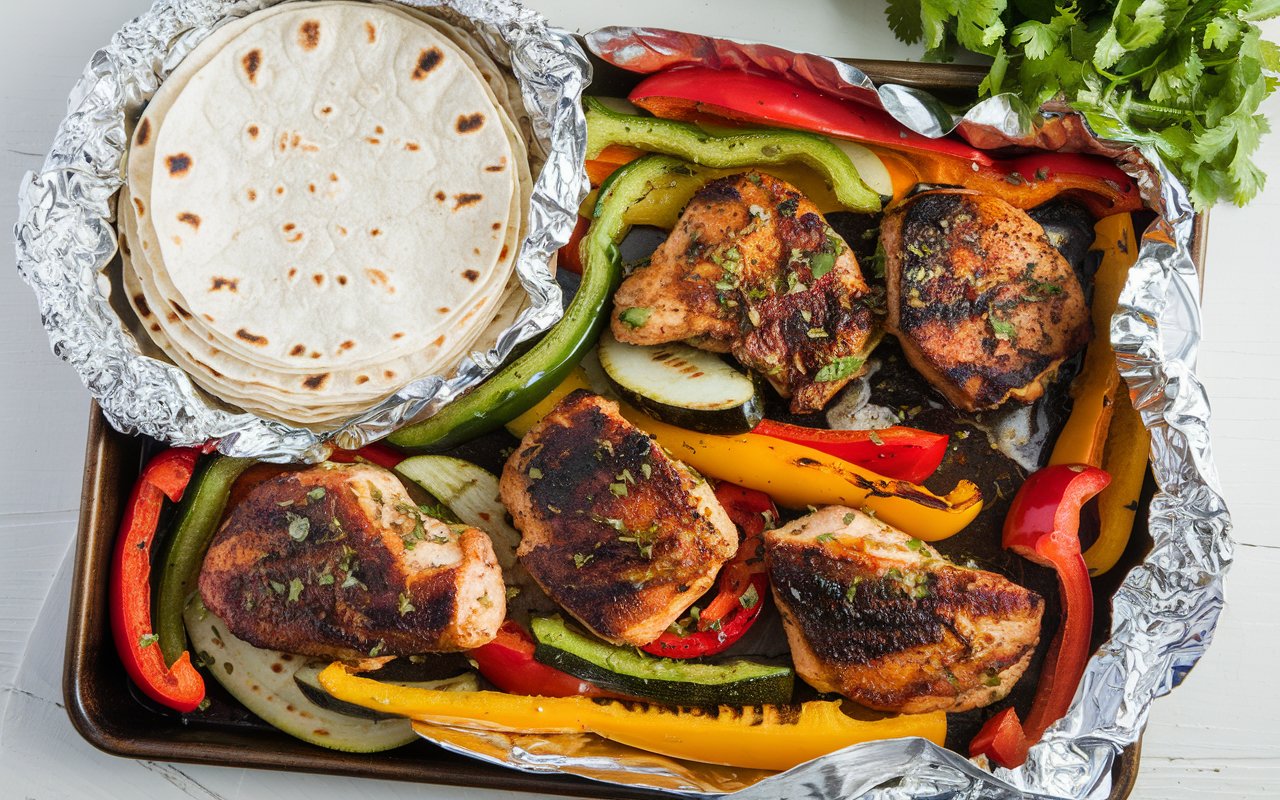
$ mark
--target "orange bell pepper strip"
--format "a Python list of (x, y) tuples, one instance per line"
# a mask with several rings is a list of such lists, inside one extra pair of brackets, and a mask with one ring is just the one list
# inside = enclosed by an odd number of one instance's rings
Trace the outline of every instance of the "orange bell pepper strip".
[(638, 148), (621, 145), (611, 145), (606, 147), (598, 154), (594, 158), (586, 160), (585, 167), (591, 187), (599, 187), (616, 170), (627, 163), (648, 154), (645, 150)]
[(797, 706), (762, 705), (713, 709), (663, 707), (634, 702), (582, 697), (531, 697), (489, 691), (450, 692), (400, 686), (360, 677), (338, 661), (322, 670), (317, 680), (332, 697), (366, 708), (407, 717), (418, 722), (462, 728), (525, 734), (589, 733), (652, 752), (683, 759), (732, 766), (782, 770), (864, 741), (920, 736), (940, 745), (945, 741), (946, 717), (942, 712), (914, 715), (869, 715), (863, 720), (844, 714), (838, 701), (810, 701)]
[(1129, 270), (1137, 258), (1138, 244), (1130, 215), (1118, 214), (1099, 220), (1095, 226), (1097, 237), (1093, 247), (1104, 253), (1095, 278), (1092, 314), (1094, 336), (1086, 352), (1083, 368), (1071, 386), (1072, 412), (1058, 437), (1049, 464), (1079, 463), (1102, 468), (1112, 476), (1112, 483), (1099, 495), (1099, 537), (1083, 554), (1093, 577), (1112, 569), (1126, 548), (1135, 521), (1137, 502), (1145, 475), (1151, 437), (1129, 399), (1127, 391), (1119, 375), (1116, 358), (1109, 339), (1110, 324)]

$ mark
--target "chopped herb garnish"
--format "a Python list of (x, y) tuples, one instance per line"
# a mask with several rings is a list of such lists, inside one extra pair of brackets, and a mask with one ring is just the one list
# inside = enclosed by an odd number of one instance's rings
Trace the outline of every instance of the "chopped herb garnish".
[(381, 653), (384, 648), (385, 644), (381, 639), (368, 653), (369, 657), (377, 657)]
[(821, 543), (829, 542), (833, 540), (835, 536), (835, 532), (826, 532), (815, 537), (815, 541)]
[(652, 473), (652, 466), (647, 462), (641, 463), (641, 471), (645, 479), (650, 478)]
[(907, 546), (910, 550), (917, 551), (921, 549), (923, 545), (923, 541), (917, 538), (912, 538), (907, 541)]
[(653, 309), (644, 307), (631, 307), (624, 310), (619, 316), (620, 321), (634, 328), (638, 328), (644, 325), (650, 317)]
[(529, 478), (533, 480), (537, 480), (542, 478), (543, 474), (540, 469), (535, 467), (531, 467), (527, 473)]
[(477, 602), (484, 608), (492, 608), (492, 601), (488, 594), (486, 593), (477, 598)]
[(323, 499), (326, 494), (325, 488), (317, 486), (307, 493), (307, 497), (309, 501), (317, 501)]
[(625, 482), (617, 482), (609, 484), (609, 489), (612, 494), (618, 497), (623, 497), (627, 496), (628, 492), (627, 486)]
[(848, 587), (846, 589), (844, 599), (846, 603), (852, 603), (856, 596), (858, 586), (862, 581), (862, 577), (855, 577)]
[(310, 522), (308, 518), (291, 512), (286, 512), (288, 523), (288, 534), (293, 541), (298, 542), (304, 541), (308, 537), (310, 530)]
[(138, 644), (139, 649), (144, 649), (157, 643), (159, 640), (158, 634), (152, 633), (142, 635), (139, 639)]
[(1016, 342), (1017, 333), (1017, 329), (1012, 323), (993, 317), (989, 317), (989, 321), (996, 338), (1004, 341)]
[(298, 578), (292, 578), (289, 584), (289, 593), (287, 598), (287, 602), (296, 602), (299, 598), (303, 590), (303, 582)]
[(366, 484), (369, 490), (369, 495), (373, 501), (380, 504), (383, 503), (383, 496), (380, 490), (371, 482), (367, 481)]
[(818, 370), (814, 378), (814, 382), (832, 382), (847, 378), (859, 370), (864, 362), (864, 358), (853, 356), (838, 357)]
[(880, 435), (874, 430), (870, 430), (868, 436), (869, 440), (876, 446), (883, 446), (884, 442)]
[(521, 588), (514, 586), (507, 586), (505, 592), (506, 599), (510, 601), (517, 597), (521, 592)]
[(399, 615), (403, 616), (411, 612), (416, 611), (416, 607), (412, 604), (408, 595), (404, 593), (400, 593), (398, 596), (398, 609)]
[(742, 608), (746, 609), (750, 609), (756, 606), (760, 598), (757, 590), (754, 584), (750, 584), (739, 598), (739, 602)]
[(824, 338), (828, 338), (829, 335), (826, 330), (820, 327), (813, 327), (808, 329), (806, 333), (808, 338), (813, 339)]
[(834, 267), (835, 259), (835, 255), (828, 252), (819, 252), (812, 255), (809, 262), (811, 272), (815, 280), (820, 278), (829, 272)]
[(856, 517), (856, 512), (848, 512), (842, 517), (843, 524), (847, 525), (851, 524)]
[(284, 583), (273, 580), (269, 580), (269, 584), (273, 592), (278, 595), (282, 595), (285, 593), (286, 587)]
[(574, 553), (573, 558), (576, 569), (580, 569), (588, 563), (594, 558), (594, 554)]
[(318, 576), (317, 581), (317, 585), (332, 585), (335, 581), (335, 576), (330, 572), (326, 570), (326, 571)]

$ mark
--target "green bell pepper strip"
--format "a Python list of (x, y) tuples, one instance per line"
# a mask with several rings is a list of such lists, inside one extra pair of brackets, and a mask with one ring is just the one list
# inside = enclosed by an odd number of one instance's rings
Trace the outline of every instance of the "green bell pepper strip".
[(172, 664), (185, 652), (187, 639), (183, 611), (191, 594), (197, 590), (198, 577), (207, 548), (222, 518), (231, 487), (244, 470), (255, 462), (251, 459), (219, 457), (209, 463), (189, 484), (160, 560), (161, 570), (155, 610), (155, 628), (166, 663)]
[(687, 171), (690, 167), (677, 159), (657, 155), (640, 158), (619, 169), (601, 189), (592, 225), (582, 243), (583, 272), (581, 284), (560, 321), (523, 355), (435, 415), (392, 434), (388, 439), (395, 446), (417, 451), (448, 449), (498, 428), (527, 411), (558, 386), (595, 343), (606, 317), (605, 308), (623, 273), (617, 245), (631, 229), (625, 211), (655, 188), (656, 182), (672, 172)]
[(588, 135), (587, 158), (593, 158), (610, 145), (624, 145), (674, 156), (710, 168), (754, 167), (799, 162), (817, 171), (825, 177), (839, 202), (851, 211), (874, 212), (881, 210), (881, 197), (864, 183), (849, 155), (823, 136), (795, 130), (753, 130), (727, 135), (713, 135), (692, 124), (664, 119), (625, 114), (611, 110), (596, 99), (588, 97), (585, 102)]

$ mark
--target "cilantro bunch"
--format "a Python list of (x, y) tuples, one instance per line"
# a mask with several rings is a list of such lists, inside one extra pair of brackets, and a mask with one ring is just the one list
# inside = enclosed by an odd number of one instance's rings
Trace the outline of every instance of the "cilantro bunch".
[(1262, 100), (1274, 90), (1280, 67), (1280, 47), (1263, 39), (1255, 22), (1280, 15), (1280, 0), (1199, 0), (1082, 0), (1061, 5), (1051, 0), (887, 0), (886, 14), (892, 31), (906, 43), (924, 42), (930, 60), (947, 60), (955, 45), (992, 58), (991, 69), (979, 88), (983, 96), (1015, 91), (1034, 107), (1060, 96), (1103, 130), (1120, 130), (1153, 147), (1189, 189), (1193, 203), (1202, 210), (1222, 198), (1244, 206), (1263, 186), (1266, 175), (1250, 160), (1269, 125), (1257, 111)]

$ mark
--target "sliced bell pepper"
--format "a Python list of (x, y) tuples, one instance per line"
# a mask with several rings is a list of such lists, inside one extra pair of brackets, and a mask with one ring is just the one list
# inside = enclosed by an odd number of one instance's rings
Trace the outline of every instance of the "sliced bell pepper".
[(765, 419), (751, 432), (806, 446), (837, 457), (886, 477), (920, 484), (936, 471), (945, 455), (949, 436), (901, 426), (897, 426), (876, 430), (837, 430), (815, 429)]
[(971, 742), (969, 748), (970, 756), (986, 755), (990, 760), (1001, 766), (1011, 768), (1024, 763), (1029, 745), (1015, 709), (1011, 707), (1002, 710), (988, 720)]
[(614, 172), (626, 163), (648, 154), (645, 150), (639, 148), (620, 145), (611, 145), (606, 147), (585, 162), (585, 167), (590, 185), (599, 186)]
[(1123, 554), (1131, 537), (1138, 509), (1139, 499), (1146, 474), (1150, 447), (1150, 433), (1146, 428), (1138, 411), (1134, 407), (1123, 384), (1117, 393), (1101, 466), (1111, 477), (1111, 483), (1098, 495), (1099, 529), (1098, 537), (1082, 556), (1094, 578), (1112, 569)]
[(533, 659), (536, 645), (531, 635), (515, 621), (507, 620), (500, 627), (496, 638), (491, 642), (467, 652), (467, 656), (475, 662), (481, 674), (488, 680), (503, 691), (514, 694), (548, 697), (610, 697), (615, 696), (583, 680)]
[(388, 438), (392, 444), (414, 450), (445, 450), (502, 426), (534, 406), (562, 381), (595, 342), (607, 316), (603, 309), (621, 279), (622, 271), (617, 245), (631, 228), (625, 212), (651, 190), (652, 185), (674, 171), (688, 169), (682, 161), (662, 156), (645, 156), (617, 171), (602, 190), (595, 210), (594, 221), (582, 243), (583, 277), (578, 289), (560, 321), (521, 356), (488, 378), (485, 382), (429, 418), (394, 433)]
[(815, 449), (752, 433), (733, 436), (712, 435), (690, 431), (658, 421), (625, 404), (620, 404), (623, 415), (679, 459), (705, 475), (766, 493), (780, 505), (798, 508), (836, 504), (866, 508), (882, 519), (924, 541), (939, 541), (957, 533), (974, 520), (984, 504), (977, 486), (968, 481), (960, 481), (950, 493), (941, 497), (916, 484), (887, 478)]
[(160, 647), (167, 662), (173, 664), (184, 656), (187, 641), (183, 612), (189, 598), (197, 589), (198, 575), (209, 544), (221, 520), (232, 486), (240, 475), (254, 462), (250, 459), (220, 457), (211, 461), (193, 480), (179, 509), (173, 529), (167, 539), (159, 561), (161, 565), (155, 610)]
[(638, 748), (677, 758), (735, 766), (782, 770), (851, 745), (873, 740), (920, 736), (940, 745), (945, 741), (946, 720), (945, 713), (854, 718), (843, 713), (839, 702), (815, 701), (796, 706), (748, 706), (740, 708), (699, 709), (650, 706), (642, 703), (577, 697), (529, 697), (493, 692), (447, 692), (392, 685), (355, 675), (347, 666), (337, 661), (321, 672), (317, 679), (328, 693), (341, 700), (424, 723), (521, 734), (573, 733), (588, 732)]
[(873, 212), (881, 209), (880, 196), (866, 185), (850, 157), (835, 144), (821, 136), (793, 130), (752, 130), (721, 136), (713, 135), (691, 124), (671, 120), (626, 114), (609, 109), (595, 98), (584, 98), (588, 135), (587, 154), (590, 159), (609, 146), (620, 144), (668, 154), (708, 168), (731, 168), (754, 167), (788, 163), (802, 163), (824, 175), (840, 202), (850, 211)]
[(1137, 184), (1114, 164), (1096, 156), (1061, 153), (1041, 153), (998, 159), (953, 137), (930, 139), (907, 129), (883, 111), (848, 100), (832, 97), (781, 78), (691, 66), (662, 71), (644, 78), (629, 95), (631, 102), (657, 116), (677, 120), (694, 120), (710, 116), (812, 131), (869, 143), (874, 151), (907, 152), (906, 164), (914, 173), (916, 182), (963, 186), (998, 195), (1019, 208), (1033, 208), (1065, 192), (1079, 193), (1096, 216), (1143, 208)]
[(1087, 465), (1051, 465), (1029, 475), (1014, 498), (1004, 524), (1002, 546), (1033, 562), (1054, 569), (1058, 575), (1063, 620), (1044, 660), (1032, 706), (1022, 727), (1024, 743), (1013, 742), (1006, 715), (989, 719), (975, 742), (990, 747), (984, 753), (999, 765), (1011, 768), (1021, 763), (1029, 746), (1039, 741), (1045, 730), (1066, 713), (1090, 655), (1093, 619), (1093, 598), (1088, 569), (1082, 557), (1078, 529), (1082, 505), (1106, 487), (1111, 479), (1103, 470)]
[(591, 221), (589, 217), (579, 215), (569, 241), (560, 249), (557, 264), (575, 274), (582, 275), (582, 262), (580, 250), (583, 239), (589, 229)]
[(669, 630), (641, 649), (651, 654), (673, 658), (695, 658), (719, 654), (730, 647), (754, 625), (763, 607), (769, 588), (765, 571), (763, 533), (769, 523), (779, 519), (771, 498), (761, 492), (722, 482), (715, 487), (715, 495), (741, 533), (741, 541), (735, 557), (722, 567), (717, 580), (717, 595), (699, 614), (675, 631)]
[(387, 469), (392, 470), (402, 461), (406, 458), (405, 454), (385, 444), (375, 442), (355, 450), (337, 450), (330, 454), (329, 460), (338, 463), (352, 463), (360, 461), (365, 461)]
[(151, 572), (150, 553), (165, 497), (177, 503), (183, 496), (191, 479), (199, 451), (194, 448), (174, 448), (162, 452), (148, 462), (132, 490), (116, 541), (109, 579), (109, 609), (113, 639), (126, 671), (135, 684), (149, 697), (163, 705), (181, 712), (190, 712), (197, 708), (205, 696), (204, 682), (185, 649), (185, 634), (181, 634), (180, 643), (172, 648), (179, 654), (167, 664), (160, 644), (163, 634), (153, 632), (151, 606)]

